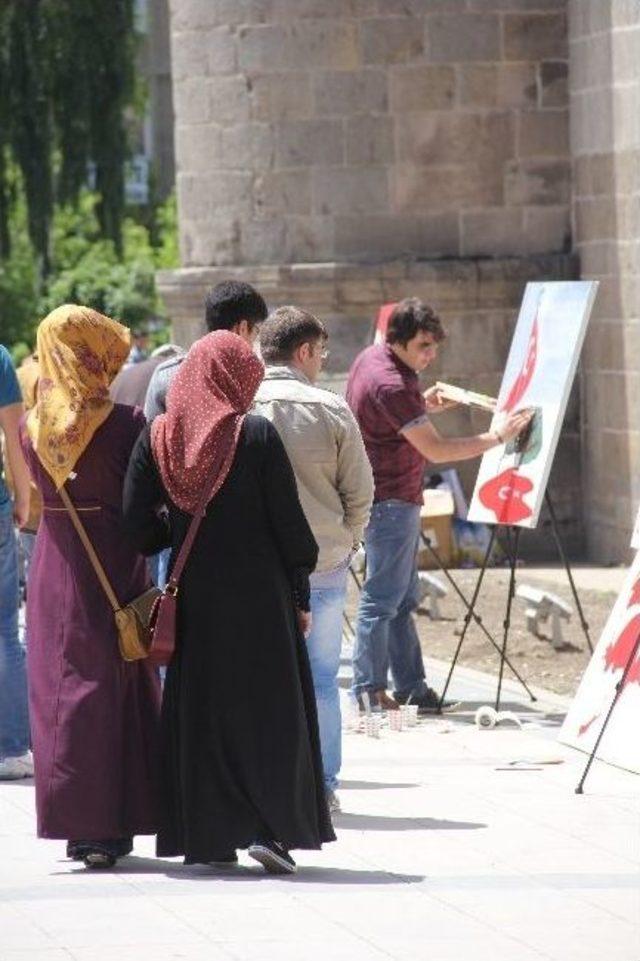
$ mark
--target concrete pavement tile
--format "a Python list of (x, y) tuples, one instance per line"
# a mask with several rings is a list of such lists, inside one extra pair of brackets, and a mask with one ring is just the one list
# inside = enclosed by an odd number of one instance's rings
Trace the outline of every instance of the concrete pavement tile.
[[(304, 941), (296, 942), (284, 941), (250, 942), (237, 942), (223, 945), (225, 949), (230, 951), (235, 961), (276, 961), (329, 961), (388, 961), (397, 957), (371, 944), (351, 938), (347, 936), (341, 944), (337, 945), (308, 944)], [(419, 961), (421, 955), (414, 955), (410, 961)]]
[(154, 903), (142, 897), (133, 899), (129, 896), (122, 898), (103, 897), (66, 900), (43, 900), (20, 903), (21, 912), (32, 920), (37, 919), (38, 927), (47, 935), (55, 946), (71, 948), (90, 947), (100, 943), (110, 947), (126, 944), (143, 945), (150, 942), (177, 944), (206, 940), (191, 928)]
[(339, 941), (344, 931), (329, 920), (324, 919), (284, 892), (281, 896), (267, 906), (260, 906), (252, 901), (247, 904), (240, 904), (230, 897), (220, 901), (214, 897), (185, 898), (174, 901), (169, 905), (165, 898), (162, 904), (176, 919), (204, 938), (211, 941), (237, 941), (254, 940), (258, 941), (281, 940), (286, 933), (287, 939), (332, 942)]
[(5, 947), (3, 940), (0, 958), (4, 961), (71, 961), (71, 956), (67, 950), (62, 948), (17, 948)]
[[(631, 882), (627, 888), (590, 887), (581, 894), (584, 900), (605, 912), (636, 925), (640, 923), (640, 877), (638, 873), (630, 876)], [(603, 881), (603, 885), (607, 882)]]
[(12, 949), (29, 950), (52, 948), (56, 945), (47, 934), (33, 921), (24, 915), (13, 906), (0, 903), (0, 951)]
[[(582, 912), (580, 918), (570, 921), (560, 917), (553, 924), (546, 918), (540, 918), (537, 922), (531, 921), (526, 922), (518, 921), (517, 934), (529, 947), (546, 955), (556, 961), (600, 961), (604, 958), (608, 961), (633, 961), (640, 956), (640, 930), (637, 925), (633, 925), (617, 920), (612, 924), (604, 926), (599, 918), (593, 918), (588, 912)], [(513, 933), (514, 927), (513, 923), (505, 932)]]
[[(393, 957), (399, 961), (466, 961), (470, 959), (474, 961), (551, 961), (550, 957), (511, 939), (486, 930), (471, 942), (465, 937), (460, 938), (456, 932), (452, 931), (450, 936), (443, 938), (439, 936), (432, 938), (430, 930), (426, 929), (422, 937), (406, 938), (400, 936), (388, 941), (376, 942), (376, 946), (393, 952)], [(565, 961), (577, 961), (577, 959), (565, 959)]]
[(233, 957), (222, 945), (215, 945), (211, 942), (196, 944), (184, 944), (168, 945), (151, 941), (145, 944), (132, 943), (116, 947), (102, 946), (75, 948), (71, 949), (70, 954), (66, 956), (66, 961), (71, 958), (75, 961), (232, 961)]

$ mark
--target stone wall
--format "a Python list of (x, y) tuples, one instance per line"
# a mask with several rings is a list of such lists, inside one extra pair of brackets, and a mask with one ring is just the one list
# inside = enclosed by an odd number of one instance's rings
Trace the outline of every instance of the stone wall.
[(590, 557), (601, 563), (627, 560), (633, 519), (640, 503), (640, 12), (640, 4), (627, 0), (573, 0), (570, 6), (571, 102), (571, 136), (574, 189), (573, 213), (575, 250), (580, 254), (582, 277), (599, 279), (600, 287), (583, 355), (583, 468), (586, 527)]
[(570, 166), (568, 142), (566, 0), (171, 0), (172, 52), (182, 260), (184, 266), (378, 260), (407, 257), (525, 255), (566, 250), (569, 242)]

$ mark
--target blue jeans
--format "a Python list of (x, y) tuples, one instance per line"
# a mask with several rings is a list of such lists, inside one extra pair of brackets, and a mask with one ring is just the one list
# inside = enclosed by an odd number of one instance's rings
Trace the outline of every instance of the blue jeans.
[(325, 786), (329, 790), (335, 790), (338, 785), (338, 776), (341, 765), (341, 717), (338, 678), (342, 638), (342, 623), (346, 594), (346, 584), (347, 570), (343, 569), (326, 574), (311, 575), (311, 598), (312, 628), (307, 641), (307, 646), (316, 699)]
[(24, 651), (19, 641), (18, 623), (19, 591), (17, 543), (14, 528), (11, 502), (0, 505), (0, 758), (21, 756), (29, 749), (30, 741), (27, 699), (27, 689)]
[(165, 587), (167, 582), (168, 568), (171, 551), (171, 548), (167, 548), (151, 556), (147, 559), (147, 563), (150, 575), (154, 584), (161, 589)]
[(423, 694), (426, 689), (423, 659), (413, 614), (418, 605), (417, 555), (420, 536), (420, 509), (418, 505), (393, 499), (374, 503), (369, 524), (365, 533), (366, 575), (359, 606), (353, 660), (354, 694), (386, 690), (389, 665), (392, 672), (395, 691), (406, 696)]

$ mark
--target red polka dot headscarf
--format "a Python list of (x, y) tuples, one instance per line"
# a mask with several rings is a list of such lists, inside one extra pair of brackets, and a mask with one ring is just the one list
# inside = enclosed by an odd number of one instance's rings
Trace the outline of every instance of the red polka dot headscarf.
[(166, 490), (173, 503), (187, 513), (195, 512), (205, 486), (210, 490), (209, 500), (213, 498), (224, 482), (233, 463), (242, 424), (264, 375), (264, 366), (248, 344), (237, 335), (225, 330), (217, 330), (206, 335), (193, 344), (166, 393), (166, 413), (154, 419), (151, 430), (152, 450)]

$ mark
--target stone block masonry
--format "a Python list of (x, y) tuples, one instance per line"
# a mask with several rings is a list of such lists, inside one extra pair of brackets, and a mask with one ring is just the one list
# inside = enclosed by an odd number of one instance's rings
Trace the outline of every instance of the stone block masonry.
[[(566, 249), (569, 202), (564, 188), (570, 171), (566, 82), (568, 52), (565, 4), (548, 0), (330, 0), (172, 0), (172, 46), (180, 206), (185, 266), (277, 262), (284, 256), (296, 262), (346, 258), (365, 262), (388, 251), (374, 223), (372, 249), (367, 248), (374, 217), (401, 241), (394, 253), (414, 257), (558, 252)], [(213, 218), (204, 192), (196, 242), (184, 184), (204, 171), (217, 175), (250, 174), (245, 196), (224, 203)], [(263, 203), (264, 181), (278, 183), (281, 196), (299, 196), (301, 174), (310, 174), (310, 204), (275, 207)], [(543, 159), (549, 162), (548, 174), (539, 166)], [(276, 239), (267, 238), (266, 219)]]

